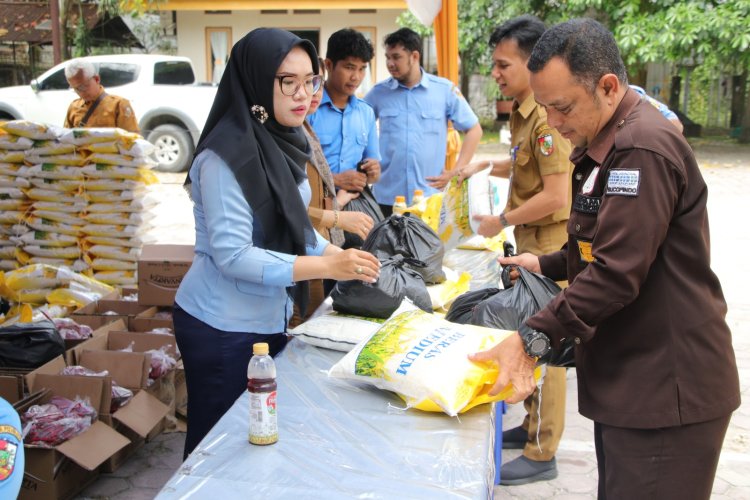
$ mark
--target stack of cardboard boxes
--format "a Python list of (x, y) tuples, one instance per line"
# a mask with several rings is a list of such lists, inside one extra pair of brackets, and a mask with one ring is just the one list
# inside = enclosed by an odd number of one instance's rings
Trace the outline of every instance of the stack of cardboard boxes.
[[(105, 297), (74, 312), (70, 317), (80, 324), (87, 324), (96, 330), (90, 339), (69, 344), (67, 352), (24, 376), (26, 389), (30, 395), (23, 399), (24, 388), (18, 377), (0, 377), (0, 394), (14, 402), (20, 415), (32, 405), (47, 401), (55, 394), (73, 400), (76, 396), (87, 398), (98, 412), (98, 420), (85, 432), (53, 448), (26, 447), (26, 472), (20, 498), (54, 500), (71, 497), (84, 488), (102, 472), (112, 472), (124, 463), (148, 440), (153, 438), (166, 427), (174, 430), (176, 414), (185, 415), (187, 403), (184, 374), (173, 332), (171, 310), (177, 288), (192, 262), (194, 247), (183, 245), (153, 245), (144, 247), (138, 265), (138, 300), (126, 300), (135, 290), (126, 289), (115, 295)], [(179, 361), (176, 367), (155, 380), (150, 380), (151, 355), (145, 351), (162, 348)], [(135, 393), (133, 399), (124, 406), (112, 412), (111, 390), (113, 381)], [(62, 368), (76, 364), (97, 372), (107, 371), (109, 375), (92, 377), (60, 375)]]

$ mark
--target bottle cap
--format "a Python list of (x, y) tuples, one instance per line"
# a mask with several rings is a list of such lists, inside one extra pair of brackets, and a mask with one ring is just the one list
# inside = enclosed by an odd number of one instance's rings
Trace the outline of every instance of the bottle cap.
[(405, 196), (401, 195), (397, 195), (395, 198), (395, 203), (405, 203)]
[(256, 343), (254, 344), (253, 345), (253, 355), (268, 355), (269, 351), (269, 348), (267, 343)]
[(423, 196), (424, 194), (423, 190), (421, 189), (415, 189), (414, 192), (414, 196)]

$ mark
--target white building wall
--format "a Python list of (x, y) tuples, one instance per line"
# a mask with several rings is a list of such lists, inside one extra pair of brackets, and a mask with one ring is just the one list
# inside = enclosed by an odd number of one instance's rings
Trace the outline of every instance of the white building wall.
[(228, 14), (206, 14), (202, 11), (177, 11), (177, 35), (178, 55), (189, 57), (193, 61), (199, 82), (207, 80), (206, 61), (206, 38), (205, 27), (230, 27), (232, 31), (232, 44), (250, 31), (258, 27), (276, 27), (288, 29), (311, 30), (319, 30), (320, 36), (321, 56), (325, 56), (326, 41), (333, 32), (345, 27), (360, 28), (374, 28), (374, 36), (372, 41), (375, 52), (372, 64), (375, 71), (375, 82), (385, 79), (389, 76), (386, 67), (382, 41), (386, 35), (398, 29), (396, 18), (404, 11), (397, 9), (380, 9), (373, 13), (351, 13), (347, 10), (323, 10), (318, 14), (263, 14), (259, 11), (233, 11)]

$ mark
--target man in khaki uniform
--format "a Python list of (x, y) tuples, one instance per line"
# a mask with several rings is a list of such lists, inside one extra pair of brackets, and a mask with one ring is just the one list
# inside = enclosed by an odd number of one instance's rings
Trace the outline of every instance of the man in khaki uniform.
[(79, 99), (74, 100), (70, 105), (67, 112), (64, 126), (68, 128), (91, 127), (118, 127), (128, 131), (140, 133), (136, 117), (128, 100), (121, 97), (108, 94), (100, 83), (100, 77), (94, 65), (81, 59), (74, 59), (65, 67), (65, 75), (71, 89), (79, 95)]
[[(537, 17), (521, 16), (505, 23), (495, 30), (490, 39), (490, 46), (494, 46), (492, 74), (504, 95), (514, 99), (513, 111), (510, 118), (511, 140), (510, 158), (498, 161), (485, 161), (470, 163), (458, 173), (462, 179), (488, 167), (492, 168), (492, 174), (510, 179), (509, 199), (504, 212), (499, 216), (476, 216), (480, 222), (478, 233), (489, 238), (512, 224), (518, 253), (527, 252), (540, 255), (559, 250), (567, 240), (566, 226), (571, 206), (571, 175), (573, 166), (569, 160), (572, 145), (554, 129), (547, 125), (547, 112), (536, 103), (529, 82), (530, 73), (526, 65), (532, 49), (545, 30), (545, 26)], [(565, 368), (548, 367), (541, 387), (525, 400), (526, 417), (522, 426), (503, 432), (503, 448), (524, 448), (523, 455), (503, 465), (501, 472), (501, 484), (514, 485), (555, 478), (557, 474), (555, 455), (563, 431), (565, 410)]]

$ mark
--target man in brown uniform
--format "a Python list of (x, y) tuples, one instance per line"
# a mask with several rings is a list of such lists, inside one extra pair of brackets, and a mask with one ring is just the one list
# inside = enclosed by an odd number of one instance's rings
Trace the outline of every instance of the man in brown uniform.
[[(490, 38), (490, 46), (494, 47), (492, 74), (504, 96), (515, 99), (510, 119), (511, 141), (510, 159), (474, 162), (461, 169), (460, 176), (467, 177), (478, 171), (492, 166), (491, 175), (510, 178), (509, 199), (502, 216), (475, 216), (480, 221), (479, 234), (489, 237), (497, 234), (509, 225), (514, 225), (514, 235), (518, 251), (540, 255), (559, 250), (567, 240), (566, 226), (571, 206), (570, 180), (573, 167), (569, 159), (571, 148), (570, 142), (547, 124), (547, 112), (537, 104), (529, 82), (530, 74), (526, 64), (534, 46), (546, 29), (544, 23), (534, 16), (524, 15), (511, 20), (496, 28)], [(503, 448), (523, 448), (523, 455), (502, 465), (501, 484), (516, 485), (558, 477), (555, 456), (564, 429), (566, 369), (558, 367), (548, 367), (541, 386), (523, 402), (527, 413), (521, 426), (503, 432)]]
[(574, 143), (573, 210), (568, 225), (568, 244), (563, 250), (540, 257), (528, 254), (501, 260), (504, 264), (515, 263), (554, 279), (568, 278), (570, 285), (527, 323), (520, 332), (489, 350), (472, 356), (475, 361), (497, 361), (501, 369), (494, 391), (509, 381), (519, 390), (510, 400), (517, 400), (533, 390), (533, 356), (544, 360), (550, 343), (556, 348), (564, 338), (574, 340), (580, 412), (593, 420), (599, 472), (599, 498), (709, 499), (724, 436), (732, 413), (740, 403), (738, 374), (729, 329), (725, 321), (726, 305), (718, 279), (711, 270), (706, 187), (690, 147), (672, 124), (628, 87), (625, 69), (613, 36), (601, 24), (587, 18), (564, 22), (548, 30), (536, 44), (528, 64), (536, 100), (548, 109), (548, 122)]
[(82, 59), (72, 59), (65, 68), (65, 75), (71, 89), (79, 95), (79, 99), (74, 100), (70, 105), (67, 112), (64, 126), (68, 128), (91, 127), (118, 127), (128, 131), (140, 133), (136, 117), (128, 100), (118, 96), (107, 94), (100, 82), (100, 77), (94, 65)]

